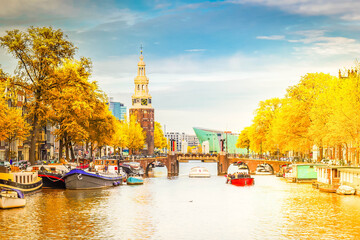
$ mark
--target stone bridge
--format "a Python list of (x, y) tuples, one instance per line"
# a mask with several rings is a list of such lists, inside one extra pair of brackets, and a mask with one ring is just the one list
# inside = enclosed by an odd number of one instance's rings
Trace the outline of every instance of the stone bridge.
[(226, 154), (219, 154), (215, 155), (205, 154), (170, 154), (166, 157), (148, 158), (137, 159), (136, 161), (140, 163), (144, 170), (146, 175), (147, 175), (148, 166), (155, 161), (160, 161), (167, 167), (169, 176), (174, 176), (178, 175), (179, 171), (179, 162), (187, 162), (193, 160), (199, 160), (205, 162), (218, 162), (218, 174), (221, 175), (226, 174), (229, 165), (237, 161), (241, 161), (247, 164), (249, 168), (251, 173), (255, 173), (256, 169), (258, 165), (266, 163), (270, 165), (273, 169), (275, 174), (280, 171), (280, 168), (282, 165), (291, 163), (291, 162), (271, 160), (259, 159), (239, 158), (227, 156)]

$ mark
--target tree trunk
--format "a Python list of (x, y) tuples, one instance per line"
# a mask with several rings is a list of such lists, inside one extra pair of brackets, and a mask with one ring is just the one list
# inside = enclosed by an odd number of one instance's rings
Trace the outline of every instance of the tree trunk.
[(71, 156), (72, 159), (76, 159), (74, 151), (73, 146), (71, 142), (72, 141), (69, 141), (69, 145)]
[(65, 152), (67, 161), (70, 161), (69, 150), (69, 146), (67, 134), (65, 132), (64, 136), (65, 144)]
[(59, 162), (63, 157), (63, 151), (62, 153), (63, 149), (63, 140), (64, 139), (60, 138), (59, 143)]
[(323, 148), (321, 147), (319, 147), (319, 149), (320, 155), (319, 153), (320, 157), (320, 162), (323, 158)]
[(38, 118), (36, 114), (35, 113), (34, 119), (32, 124), (32, 128), (30, 142), (29, 159), (31, 165), (35, 165), (36, 157), (35, 158), (36, 150), (36, 144), (38, 136)]
[(90, 147), (90, 151), (91, 159), (93, 158), (93, 144), (91, 141)]

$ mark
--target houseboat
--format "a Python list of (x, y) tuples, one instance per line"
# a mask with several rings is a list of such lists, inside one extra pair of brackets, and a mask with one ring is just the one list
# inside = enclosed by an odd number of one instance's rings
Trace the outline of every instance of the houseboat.
[(326, 164), (318, 164), (304, 163), (302, 164), (292, 164), (292, 169), (290, 170), (292, 171), (285, 175), (287, 175), (287, 179), (289, 182), (306, 183), (311, 183), (317, 180), (317, 168), (321, 166), (323, 166)]
[(26, 171), (37, 171), (39, 177), (41, 177), (43, 182), (43, 188), (65, 189), (65, 184), (64, 177), (66, 173), (70, 171), (71, 168), (70, 165), (65, 165), (61, 163), (57, 164), (45, 164), (29, 166)]
[(210, 172), (204, 167), (195, 167), (191, 168), (189, 175), (190, 178), (210, 178), (211, 176)]
[(318, 166), (317, 169), (317, 180), (314, 184), (316, 188), (323, 192), (330, 192), (335, 193), (338, 188), (340, 185), (340, 173), (339, 169), (345, 168), (345, 166), (325, 165), (323, 166)]
[(78, 190), (76, 189), (91, 189), (104, 188), (108, 187), (121, 185), (124, 178), (126, 177), (124, 172), (118, 167), (118, 160), (110, 159), (108, 160), (95, 160), (91, 163), (89, 168), (87, 170), (83, 169), (73, 169), (67, 173), (66, 173), (64, 177), (66, 189)]
[(19, 171), (18, 167), (13, 167), (11, 171), (7, 170), (9, 169), (5, 167), (0, 167), (0, 188), (7, 188), (19, 190), (26, 194), (32, 193), (37, 191), (41, 189), (43, 184), (42, 179), (43, 178), (39, 177), (37, 172)]
[(357, 195), (360, 195), (360, 167), (345, 167), (347, 168), (343, 168), (339, 169), (340, 173), (340, 186), (339, 188), (346, 190), (347, 188), (341, 186), (347, 186), (352, 188), (356, 191), (353, 192)]

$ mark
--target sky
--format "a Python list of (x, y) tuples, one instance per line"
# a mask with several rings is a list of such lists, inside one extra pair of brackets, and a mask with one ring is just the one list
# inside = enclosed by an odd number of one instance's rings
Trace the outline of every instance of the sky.
[[(82, 0), (0, 0), (0, 36), (6, 35), (6, 30), (18, 29), (25, 30), (30, 26), (51, 26), (56, 29), (61, 28), (71, 41), (78, 47), (77, 58), (82, 56), (90, 58), (94, 64), (91, 79), (97, 81), (101, 89), (116, 101), (120, 101), (130, 108), (140, 51), (142, 44), (146, 71), (149, 81), (149, 91), (152, 96), (152, 104), (155, 109), (155, 120), (166, 126), (166, 131), (175, 131), (193, 134), (192, 126), (239, 133), (245, 127), (251, 125), (254, 114), (259, 102), (271, 98), (284, 96), (288, 87), (297, 84), (306, 73), (322, 72), (337, 76), (339, 69), (343, 70), (354, 66), (360, 52), (360, 0), (239, 0), (217, 1), (145, 0), (104, 0), (100, 1)], [(17, 63), (15, 59), (0, 47), (0, 65), (8, 73), (13, 73)]]

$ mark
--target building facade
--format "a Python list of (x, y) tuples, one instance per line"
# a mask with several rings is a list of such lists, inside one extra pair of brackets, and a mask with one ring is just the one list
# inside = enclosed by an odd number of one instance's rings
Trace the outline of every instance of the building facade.
[[(238, 148), (236, 146), (237, 140), (239, 135), (237, 134), (232, 133), (223, 131), (212, 130), (194, 127), (194, 131), (196, 135), (199, 140), (200, 144), (203, 144), (204, 142), (208, 142), (208, 146), (210, 154), (211, 153), (218, 153), (222, 151), (225, 152), (233, 154), (246, 154), (247, 150), (246, 149)], [(222, 148), (223, 145), (223, 150)]]
[(165, 132), (164, 136), (166, 137), (169, 143), (171, 139), (172, 140), (175, 140), (176, 149), (174, 149), (178, 152), (183, 152), (187, 151), (187, 146), (192, 147), (197, 146), (200, 144), (198, 138), (194, 135), (189, 135), (184, 133), (174, 132)]
[(124, 120), (127, 110), (126, 106), (124, 106), (124, 104), (120, 102), (114, 102), (112, 97), (111, 99), (110, 97), (109, 102), (109, 109), (115, 117), (119, 120)]
[(150, 155), (154, 155), (154, 110), (152, 107), (152, 98), (149, 92), (148, 86), (149, 80), (146, 75), (144, 58), (142, 54), (142, 49), (141, 51), (140, 60), (138, 63), (138, 68), (137, 75), (134, 80), (135, 86), (135, 91), (132, 97), (132, 106), (129, 110), (129, 115), (135, 115), (138, 121), (146, 134), (146, 142), (143, 151), (144, 154)]

